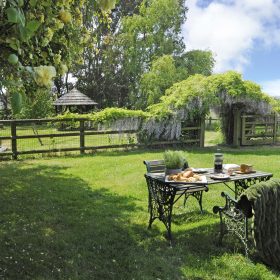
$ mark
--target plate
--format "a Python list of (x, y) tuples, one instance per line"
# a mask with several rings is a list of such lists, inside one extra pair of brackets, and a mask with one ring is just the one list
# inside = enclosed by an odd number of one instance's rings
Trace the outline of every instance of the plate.
[(203, 184), (203, 185), (207, 184), (207, 180), (206, 176), (201, 176), (200, 175), (201, 179), (200, 181), (193, 182), (177, 181), (172, 180), (168, 180), (168, 176), (169, 176), (168, 174), (165, 178), (165, 182), (170, 183), (186, 184), (192, 184), (190, 185), (197, 184)]
[(195, 173), (200, 174), (206, 173), (209, 171), (207, 169), (201, 168), (194, 168), (191, 170)]
[(256, 170), (251, 170), (253, 171), (245, 172), (239, 171), (235, 171), (235, 173), (240, 174), (247, 174), (256, 173)]
[(211, 179), (218, 180), (225, 180), (230, 178), (230, 175), (224, 174), (220, 173), (222, 174), (214, 174), (210, 176)]

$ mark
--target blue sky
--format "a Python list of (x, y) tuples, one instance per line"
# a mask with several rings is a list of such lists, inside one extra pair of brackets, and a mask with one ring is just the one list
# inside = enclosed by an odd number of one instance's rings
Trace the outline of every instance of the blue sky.
[(263, 91), (273, 96), (280, 96), (280, 0), (187, 0), (186, 3), (189, 9), (187, 16), (187, 20), (183, 27), (183, 35), (187, 49), (196, 49), (211, 50), (214, 54), (216, 62), (214, 73), (220, 73), (230, 70), (235, 70), (241, 72), (244, 78), (256, 82), (262, 86)]

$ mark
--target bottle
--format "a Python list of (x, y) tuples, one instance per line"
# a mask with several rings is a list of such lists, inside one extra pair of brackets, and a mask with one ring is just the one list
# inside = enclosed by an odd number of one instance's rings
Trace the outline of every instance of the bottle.
[(223, 155), (220, 150), (221, 149), (217, 149), (217, 151), (214, 155), (214, 173), (222, 173), (223, 169)]

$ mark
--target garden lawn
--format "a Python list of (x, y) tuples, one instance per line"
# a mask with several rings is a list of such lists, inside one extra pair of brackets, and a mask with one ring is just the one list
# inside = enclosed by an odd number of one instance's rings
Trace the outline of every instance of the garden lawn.
[[(166, 231), (162, 223), (156, 220), (151, 230), (147, 229), (149, 215), (147, 211), (147, 187), (143, 176), (145, 172), (144, 159), (161, 159), (163, 150), (155, 151), (132, 151), (99, 153), (94, 155), (34, 160), (0, 162), (0, 279), (167, 279), (240, 279), (280, 279), (279, 274), (256, 260), (247, 260), (242, 253), (242, 246), (237, 243), (229, 242), (226, 236), (224, 247), (218, 247), (214, 244), (217, 239), (219, 227), (219, 217), (212, 213), (212, 206), (224, 204), (220, 194), (225, 187), (221, 185), (210, 186), (209, 192), (204, 194), (203, 206), (205, 210), (205, 214), (200, 214), (198, 204), (194, 198), (190, 198), (184, 209), (182, 199), (178, 201), (174, 210), (172, 229), (175, 243), (171, 248), (164, 237)], [(252, 163), (256, 169), (272, 172), (275, 177), (280, 177), (280, 149), (270, 147), (262, 148), (257, 147), (244, 150), (224, 150), (224, 161), (228, 163)], [(186, 152), (187, 159), (192, 167), (212, 167), (214, 149), (196, 149)]]

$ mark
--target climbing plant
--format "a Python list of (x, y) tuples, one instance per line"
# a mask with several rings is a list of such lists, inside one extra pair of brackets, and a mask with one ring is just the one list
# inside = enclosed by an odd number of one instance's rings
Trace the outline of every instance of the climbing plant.
[(232, 144), (233, 136), (233, 122), (234, 111), (238, 110), (242, 113), (258, 113), (263, 114), (271, 111), (272, 99), (261, 90), (260, 86), (250, 81), (243, 80), (241, 74), (233, 71), (229, 71), (225, 73), (212, 75), (207, 77), (202, 75), (194, 75), (183, 81), (175, 84), (165, 92), (165, 95), (161, 98), (161, 102), (150, 107), (151, 113), (165, 117), (169, 114), (181, 120), (190, 119), (190, 120), (207, 115), (211, 107), (219, 108), (222, 120), (222, 130), (227, 144)]
[(208, 87), (213, 96), (218, 100), (218, 106), (222, 121), (221, 126), (224, 137), (227, 145), (233, 143), (234, 116), (236, 109), (241, 113), (263, 114), (268, 113), (272, 110), (271, 103), (272, 105), (272, 100), (269, 96), (262, 92), (261, 87), (252, 81), (243, 80), (241, 74), (233, 71), (229, 71), (225, 73), (213, 75), (208, 77)]
[(225, 73), (206, 76), (199, 74), (194, 75), (183, 81), (176, 83), (165, 91), (165, 95), (161, 97), (160, 102), (149, 107), (146, 112), (139, 110), (131, 110), (116, 108), (108, 108), (104, 110), (87, 116), (94, 122), (113, 126), (116, 129), (140, 129), (138, 140), (143, 141), (149, 141), (153, 139), (164, 140), (170, 140), (179, 139), (181, 132), (181, 123), (185, 121), (194, 121), (199, 120), (207, 115), (211, 108), (218, 108), (222, 119), (222, 131), (227, 144), (232, 144), (233, 136), (233, 121), (234, 111), (238, 110), (242, 113), (257, 113), (264, 114), (270, 112), (272, 108), (273, 101), (269, 96), (262, 92), (260, 86), (250, 81), (243, 80), (241, 74), (233, 71), (230, 71)]

